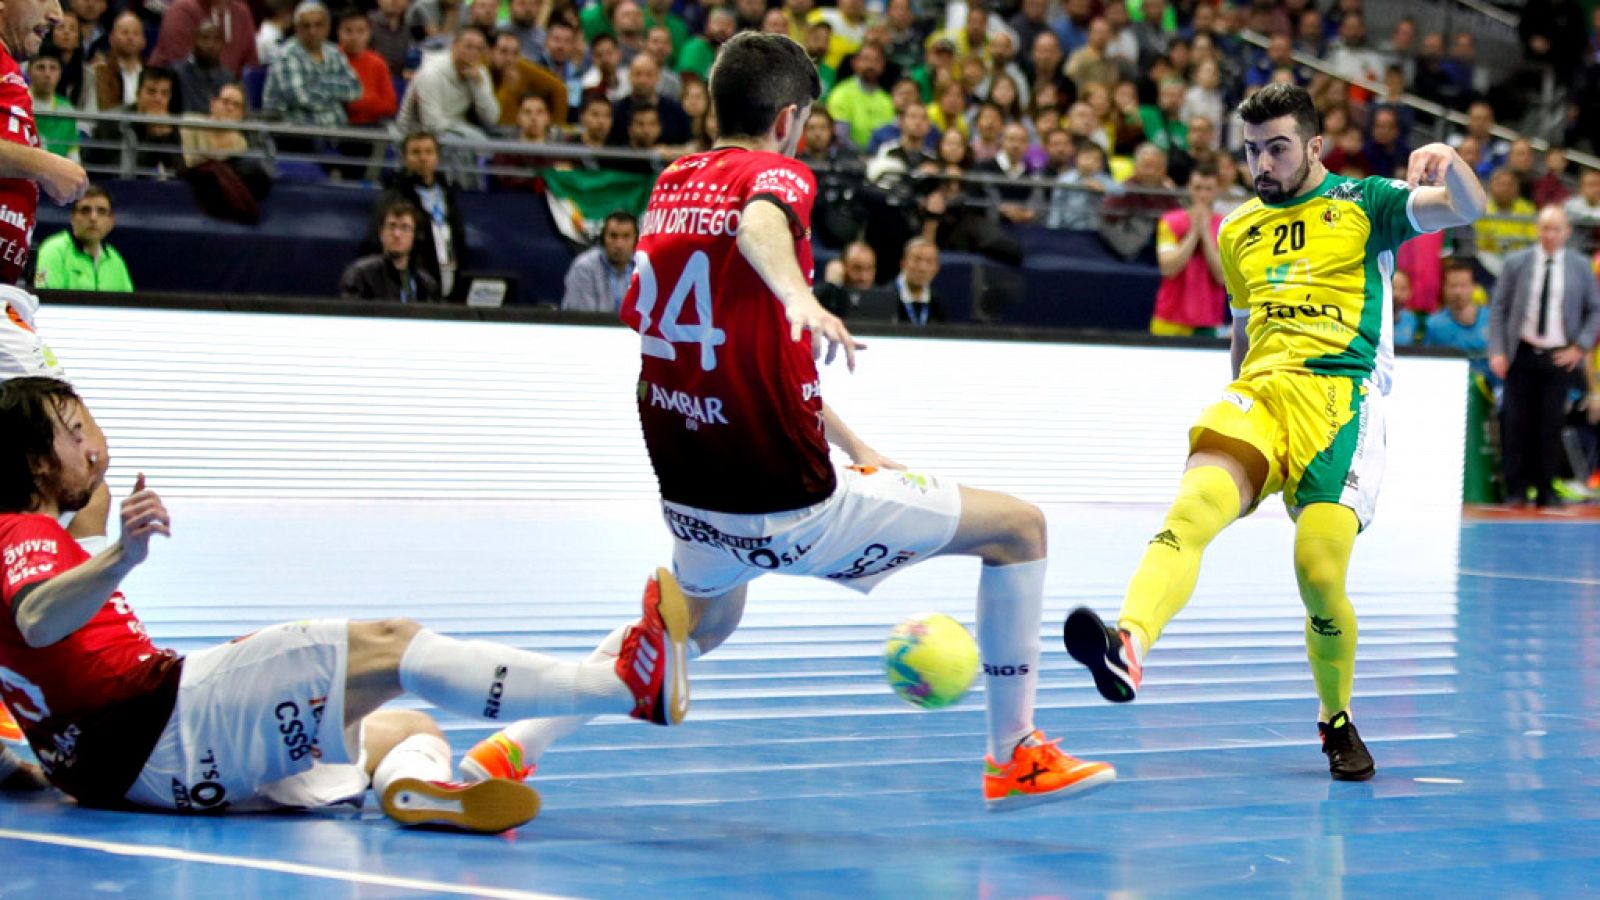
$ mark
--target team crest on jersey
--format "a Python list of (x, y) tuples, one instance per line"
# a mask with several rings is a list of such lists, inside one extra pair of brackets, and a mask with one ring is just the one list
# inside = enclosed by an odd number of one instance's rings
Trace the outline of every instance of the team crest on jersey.
[(1323, 212), (1321, 218), (1330, 228), (1336, 227), (1341, 219), (1342, 214), (1337, 206), (1329, 205)]
[(1261, 240), (1262, 234), (1258, 225), (1251, 225), (1248, 229), (1244, 237), (1245, 246), (1252, 246)]

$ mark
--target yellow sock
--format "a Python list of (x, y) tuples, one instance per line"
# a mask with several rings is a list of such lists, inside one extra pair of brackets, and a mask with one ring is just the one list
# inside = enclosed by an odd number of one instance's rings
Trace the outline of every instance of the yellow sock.
[(1161, 531), (1151, 540), (1126, 593), (1118, 624), (1137, 638), (1147, 652), (1169, 621), (1186, 605), (1195, 588), (1203, 551), (1213, 538), (1240, 514), (1240, 492), (1232, 476), (1218, 466), (1204, 466), (1185, 471), (1179, 492), (1164, 521)]
[(1319, 503), (1306, 507), (1298, 518), (1294, 554), (1295, 572), (1308, 617), (1305, 629), (1308, 655), (1321, 708), (1319, 714), (1322, 722), (1350, 706), (1358, 631), (1355, 613), (1346, 593), (1346, 575), (1359, 524), (1355, 513), (1343, 505)]

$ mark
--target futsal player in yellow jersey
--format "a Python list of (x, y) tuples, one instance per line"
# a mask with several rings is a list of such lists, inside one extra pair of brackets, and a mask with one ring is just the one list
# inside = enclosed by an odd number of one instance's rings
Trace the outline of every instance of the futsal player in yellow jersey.
[(1066, 620), (1063, 638), (1071, 655), (1089, 668), (1102, 695), (1115, 703), (1133, 700), (1140, 685), (1145, 654), (1193, 593), (1204, 548), (1228, 524), (1279, 491), (1296, 522), (1294, 566), (1307, 617), (1305, 635), (1320, 707), (1319, 730), (1333, 779), (1366, 781), (1376, 769), (1351, 720), (1349, 708), (1358, 625), (1344, 586), (1354, 538), (1372, 519), (1385, 456), (1383, 398), (1389, 389), (1393, 358), (1390, 286), (1396, 248), (1415, 234), (1472, 223), (1486, 208), (1485, 192), (1469, 166), (1446, 144), (1425, 145), (1410, 156), (1406, 181), (1377, 178), (1355, 180), (1328, 173), (1320, 160), (1323, 147), (1317, 111), (1307, 91), (1293, 85), (1275, 84), (1264, 88), (1240, 105), (1246, 157), (1258, 194), (1222, 222), (1218, 242), (1233, 317), (1232, 356), (1235, 379), (1189, 431), (1190, 454), (1179, 492), (1131, 581), (1115, 628), (1086, 608), (1075, 609)]

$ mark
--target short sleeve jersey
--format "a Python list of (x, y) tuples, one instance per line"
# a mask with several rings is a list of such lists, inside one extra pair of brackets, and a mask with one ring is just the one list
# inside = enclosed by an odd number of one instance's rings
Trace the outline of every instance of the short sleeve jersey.
[(725, 148), (681, 158), (661, 173), (641, 223), (635, 273), (621, 308), (621, 319), (641, 335), (642, 366), (636, 396), (645, 440), (664, 500), (715, 512), (754, 514), (791, 510), (819, 503), (833, 493), (835, 480), (824, 433), (820, 387), (809, 334), (792, 342), (784, 307), (736, 246), (739, 225), (750, 204), (771, 202), (786, 213), (801, 269), (809, 281), (814, 275), (809, 225), (818, 186), (809, 167), (776, 153)]
[(4, 514), (0, 516), (0, 696), (13, 713), (52, 781), (79, 798), (117, 800), (131, 785), (170, 714), (180, 668), (176, 655), (156, 648), (120, 592), (114, 592), (88, 622), (63, 639), (46, 647), (30, 647), (22, 636), (15, 617), (18, 603), (34, 588), (88, 561), (91, 557), (52, 517), (30, 514)]
[(1420, 233), (1411, 206), (1415, 194), (1405, 182), (1377, 177), (1356, 180), (1329, 173), (1315, 191), (1277, 204), (1265, 204), (1258, 196), (1224, 219), (1218, 237), (1229, 301), (1235, 318), (1247, 317), (1249, 348), (1241, 370), (1242, 377), (1282, 370), (1373, 379), (1384, 394), (1389, 390), (1393, 364), (1392, 278), (1396, 251), (1403, 242)]
[[(0, 284), (18, 284), (27, 265), (38, 203), (39, 191), (37, 183), (29, 179), (0, 178)], [(32, 96), (17, 63), (4, 48), (0, 46), (0, 140), (36, 148), (40, 147), (34, 117)]]

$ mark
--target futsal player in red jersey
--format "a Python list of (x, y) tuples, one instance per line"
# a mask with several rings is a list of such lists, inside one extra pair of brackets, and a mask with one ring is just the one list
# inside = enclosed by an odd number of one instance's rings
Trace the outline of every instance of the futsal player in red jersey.
[(170, 535), (171, 518), (142, 475), (121, 509), (121, 537), (92, 557), (58, 524), (58, 514), (83, 506), (104, 478), (96, 453), (92, 417), (66, 381), (31, 376), (0, 382), (0, 696), (14, 713), (52, 783), (85, 805), (184, 811), (323, 806), (361, 799), (371, 783), (389, 816), (404, 824), (446, 825), (474, 831), (499, 832), (532, 819), (540, 806), (534, 789), (515, 780), (452, 784), (449, 746), (432, 720), (417, 711), (378, 709), (405, 692), (463, 715), (487, 719), (625, 712), (663, 724), (676, 724), (687, 706), (686, 653), (691, 611), (681, 593), (647, 593), (644, 620), (628, 632), (616, 659), (579, 665), (488, 642), (453, 640), (402, 618), (382, 621), (312, 620), (267, 627), (241, 639), (182, 657), (154, 646), (118, 586), (146, 558), (154, 535)]
[[(984, 563), (978, 589), (978, 639), (985, 667), (989, 738), (982, 793), (991, 810), (1053, 799), (1114, 780), (1112, 766), (1073, 759), (1035, 728), (1033, 710), (1038, 670), (1046, 541), (1044, 516), (1036, 507), (1006, 495), (967, 488), (938, 477), (907, 472), (866, 445), (823, 403), (812, 341), (826, 341), (829, 362), (841, 348), (852, 370), (859, 344), (813, 296), (810, 220), (818, 186), (810, 169), (793, 158), (820, 85), (816, 69), (800, 46), (782, 35), (745, 33), (722, 46), (710, 80), (721, 138), (711, 151), (681, 158), (661, 173), (642, 221), (634, 278), (621, 315), (642, 337), (638, 405), (647, 448), (660, 484), (664, 517), (675, 539), (674, 574), (694, 609), (693, 653), (707, 653), (728, 638), (742, 617), (748, 582), (768, 572), (816, 576), (866, 592), (894, 571), (940, 554), (978, 555)], [(584, 719), (517, 723), (474, 747), (462, 765), (464, 777), (525, 778), (548, 745)], [(589, 659), (600, 662), (617, 653), (624, 631), (619, 628)], [(828, 458), (831, 442), (857, 465), (837, 469)]]
[[(0, 380), (23, 375), (61, 375), (60, 367), (33, 327), (38, 299), (18, 286), (28, 262), (40, 187), (58, 204), (76, 203), (88, 186), (88, 177), (79, 164), (41, 149), (33, 114), (33, 99), (18, 63), (32, 57), (62, 15), (58, 0), (6, 0), (0, 13)], [(74, 535), (96, 547), (103, 545), (110, 494), (102, 490), (69, 525)], [(44, 786), (43, 776), (0, 744), (0, 788)], [(0, 705), (0, 740), (18, 740), (21, 730)]]

